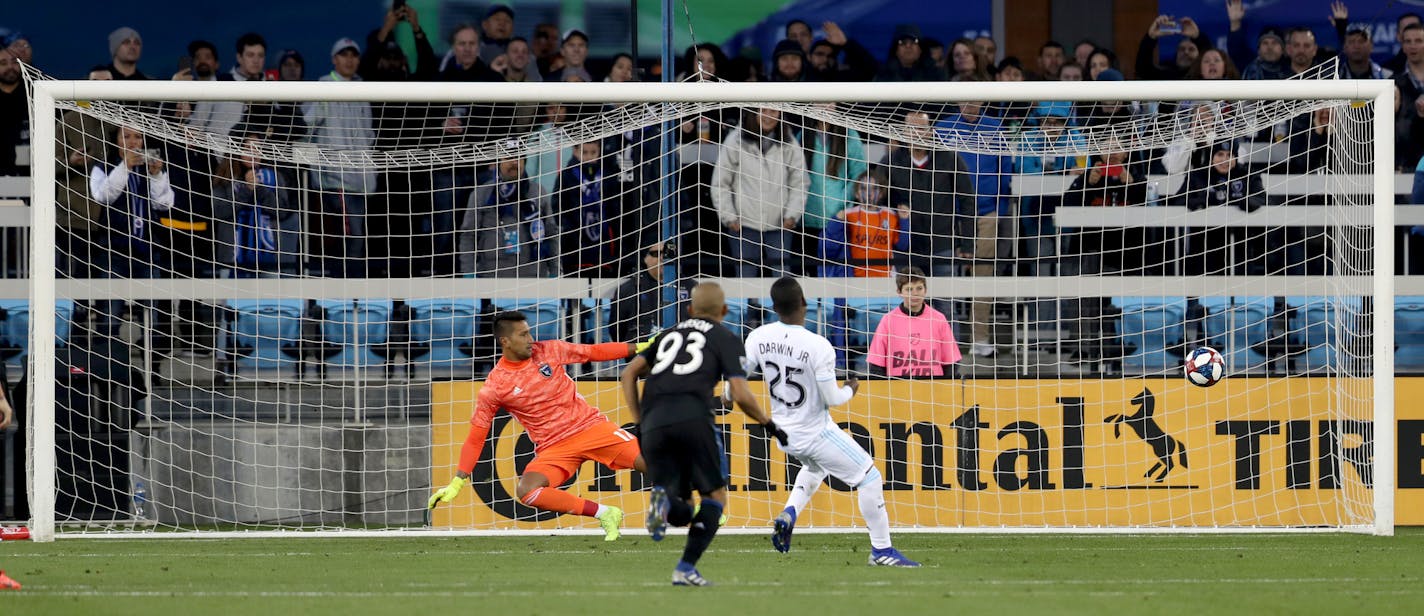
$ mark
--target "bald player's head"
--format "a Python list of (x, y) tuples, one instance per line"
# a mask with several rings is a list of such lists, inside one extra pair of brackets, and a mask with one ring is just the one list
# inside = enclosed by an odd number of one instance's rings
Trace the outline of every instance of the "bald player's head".
[(728, 312), (725, 302), (725, 294), (720, 284), (713, 282), (701, 282), (694, 287), (691, 294), (691, 304), (689, 308), (689, 312), (692, 317), (720, 322)]

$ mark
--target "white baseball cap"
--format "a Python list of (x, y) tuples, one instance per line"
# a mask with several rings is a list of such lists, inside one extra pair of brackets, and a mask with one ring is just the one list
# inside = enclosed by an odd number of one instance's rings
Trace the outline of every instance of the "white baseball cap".
[(341, 38), (333, 44), (331, 51), (331, 55), (334, 56), (347, 49), (353, 49), (358, 55), (362, 52), (359, 46), (352, 38)]

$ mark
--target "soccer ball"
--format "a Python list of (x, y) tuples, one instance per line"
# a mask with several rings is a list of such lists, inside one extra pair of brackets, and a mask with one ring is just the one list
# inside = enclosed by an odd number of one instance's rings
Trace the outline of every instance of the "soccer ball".
[(1201, 347), (1192, 351), (1185, 360), (1185, 374), (1188, 381), (1194, 385), (1201, 387), (1209, 387), (1220, 381), (1225, 375), (1224, 359), (1220, 353), (1211, 347)]

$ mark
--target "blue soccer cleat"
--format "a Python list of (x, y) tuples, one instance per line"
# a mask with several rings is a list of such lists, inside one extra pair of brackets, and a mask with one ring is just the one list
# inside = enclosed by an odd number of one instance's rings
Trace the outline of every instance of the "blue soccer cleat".
[(667, 517), (671, 505), (664, 487), (656, 486), (651, 491), (650, 506), (646, 516), (645, 525), (653, 541), (661, 541), (666, 535), (668, 527)]
[(909, 559), (893, 547), (882, 549), (873, 549), (869, 557), (869, 565), (874, 566), (882, 566), (905, 567), (909, 568), (920, 567), (920, 563)]
[(672, 578), (672, 584), (675, 586), (712, 586), (711, 582), (705, 578), (693, 567), (680, 563), (673, 573)]
[(794, 508), (788, 507), (774, 519), (771, 540), (773, 546), (778, 552), (785, 553), (790, 551), (792, 534), (797, 518)]

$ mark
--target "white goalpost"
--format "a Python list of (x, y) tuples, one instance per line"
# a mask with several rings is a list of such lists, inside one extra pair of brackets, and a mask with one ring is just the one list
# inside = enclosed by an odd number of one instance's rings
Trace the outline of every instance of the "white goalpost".
[[(482, 375), (497, 357), (486, 323), (495, 310), (523, 310), (540, 338), (586, 343), (635, 341), (671, 324), (690, 283), (714, 278), (728, 291), (729, 325), (739, 334), (775, 318), (767, 290), (781, 272), (799, 276), (811, 307), (807, 327), (826, 335), (842, 354), (839, 373), (868, 376), (859, 397), (831, 414), (869, 451), (883, 473), (894, 532), (1395, 532), (1395, 297), (1415, 290), (1395, 273), (1396, 187), (1392, 83), (1346, 80), (1025, 83), (537, 83), (533, 84), (51, 81), (32, 77), (31, 279), (27, 289), (0, 287), (28, 316), (28, 489), (33, 537), (218, 536), (595, 532), (597, 523), (534, 511), (513, 498), (515, 480), (534, 450), (515, 422), (497, 418), (469, 491), (425, 524), (425, 498), (453, 472)], [(785, 498), (797, 464), (735, 412), (717, 417), (729, 455), (731, 532), (763, 533)], [(896, 276), (920, 270), (931, 308), (945, 315), (957, 342), (952, 362), (878, 329), (903, 302)], [(567, 489), (635, 513), (647, 507), (642, 477), (586, 464)], [(859, 532), (855, 496), (833, 481), (813, 501), (797, 532)], [(569, 367), (583, 396), (618, 423), (625, 423), (614, 363)], [(1179, 358), (1196, 346), (1217, 346), (1227, 359), (1227, 379), (1203, 390), (1183, 380)], [(221, 133), (196, 124), (187, 111), (212, 102), (237, 106)], [(923, 380), (900, 364), (946, 373)]]

